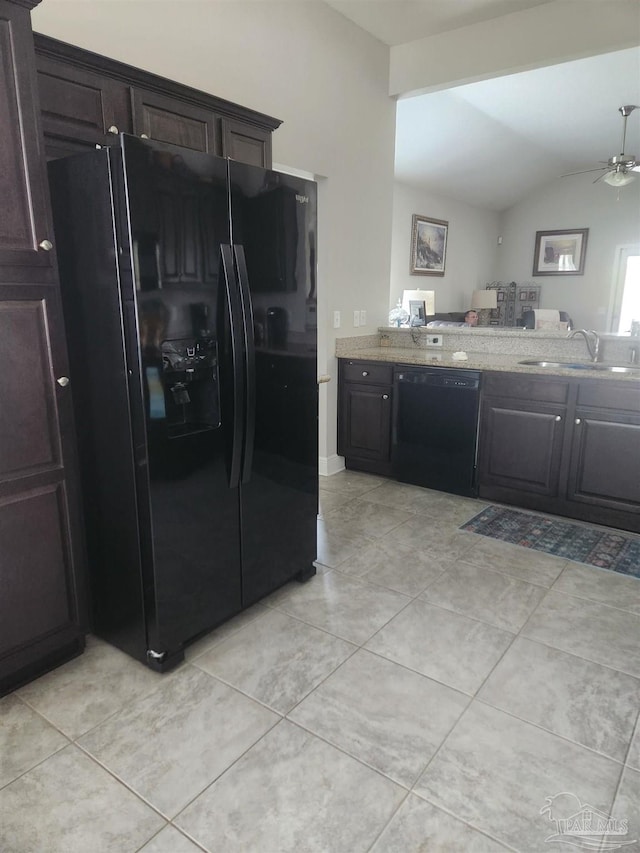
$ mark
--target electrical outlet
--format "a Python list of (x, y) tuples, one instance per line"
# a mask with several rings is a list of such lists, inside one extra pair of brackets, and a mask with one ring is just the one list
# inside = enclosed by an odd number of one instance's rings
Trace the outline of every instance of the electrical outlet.
[(443, 336), (435, 334), (428, 334), (426, 342), (428, 347), (442, 347), (443, 343)]
[(341, 315), (339, 310), (335, 310), (333, 314), (333, 328), (338, 329), (336, 328), (340, 328), (341, 324)]
[(360, 313), (358, 310), (354, 310), (353, 315), (353, 326), (355, 327), (359, 327), (360, 323)]
[(359, 320), (361, 328), (362, 327), (366, 325), (366, 310), (360, 310), (360, 315)]

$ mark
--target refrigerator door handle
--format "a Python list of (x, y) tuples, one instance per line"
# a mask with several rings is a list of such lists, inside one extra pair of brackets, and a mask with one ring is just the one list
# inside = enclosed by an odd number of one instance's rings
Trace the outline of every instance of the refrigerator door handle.
[[(244, 403), (245, 398), (244, 377), (242, 366), (242, 337), (243, 333), (241, 305), (232, 252), (230, 245), (220, 245), (221, 268), (224, 280), (224, 299), (220, 302), (218, 312), (219, 322), (221, 322), (224, 311), (229, 323), (228, 331), (230, 343), (230, 356), (232, 364), (232, 410), (233, 420), (230, 459), (228, 471), (230, 489), (238, 487), (240, 481), (243, 443)], [(222, 411), (223, 423), (229, 415)], [(221, 340), (224, 336), (218, 335)]]
[(255, 431), (256, 409), (256, 375), (253, 313), (245, 255), (243, 245), (236, 244), (234, 250), (240, 291), (243, 325), (243, 339), (245, 358), (245, 389), (246, 423), (241, 482), (246, 483), (250, 481), (252, 471)]

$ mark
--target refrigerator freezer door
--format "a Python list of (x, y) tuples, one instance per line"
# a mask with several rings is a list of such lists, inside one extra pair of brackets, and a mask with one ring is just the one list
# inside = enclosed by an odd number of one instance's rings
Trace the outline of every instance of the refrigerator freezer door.
[(147, 625), (149, 649), (169, 655), (190, 639), (226, 619), (241, 608), (238, 488), (229, 488), (226, 434), (235, 428), (233, 411), (219, 391), (221, 374), (225, 374), (227, 351), (217, 339), (220, 280), (220, 246), (229, 243), (227, 168), (224, 160), (194, 152), (125, 137), (123, 141), (132, 273), (129, 283), (124, 275), (121, 286), (125, 299), (130, 286), (135, 304), (136, 363), (129, 362), (129, 369), (139, 369), (142, 392), (132, 400), (132, 410), (141, 410), (145, 428), (147, 465), (138, 467), (139, 503), (149, 506), (150, 520), (143, 530), (146, 535), (145, 586), (147, 593)]

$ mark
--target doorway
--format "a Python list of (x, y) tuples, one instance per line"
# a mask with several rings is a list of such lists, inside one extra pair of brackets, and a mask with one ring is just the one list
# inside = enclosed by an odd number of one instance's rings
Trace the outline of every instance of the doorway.
[(620, 247), (618, 256), (617, 269), (614, 284), (614, 292), (610, 331), (615, 334), (628, 334), (631, 330), (633, 321), (640, 322), (640, 245)]

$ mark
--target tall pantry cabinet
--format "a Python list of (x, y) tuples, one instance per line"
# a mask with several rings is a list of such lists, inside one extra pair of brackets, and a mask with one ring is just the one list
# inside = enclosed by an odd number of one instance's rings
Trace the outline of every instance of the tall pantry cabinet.
[(40, 123), (30, 11), (39, 0), (0, 0), (0, 541), (0, 695), (84, 649), (82, 572), (83, 555), (71, 393)]

